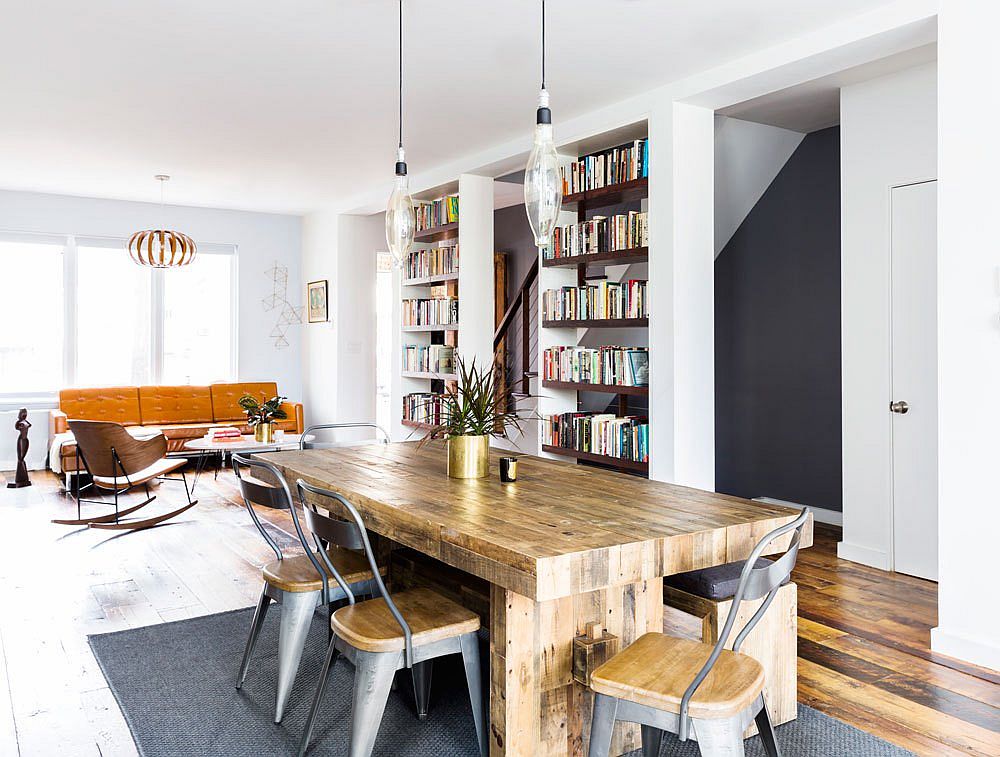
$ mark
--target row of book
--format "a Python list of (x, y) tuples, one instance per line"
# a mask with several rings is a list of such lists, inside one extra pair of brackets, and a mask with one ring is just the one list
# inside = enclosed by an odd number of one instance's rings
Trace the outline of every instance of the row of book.
[(450, 401), (445, 395), (433, 393), (412, 393), (403, 396), (403, 420), (424, 424), (439, 425), (447, 421)]
[(637, 462), (648, 462), (649, 426), (647, 418), (636, 416), (617, 417), (613, 414), (572, 412), (542, 416), (542, 444)]
[(557, 227), (553, 231), (553, 239), (551, 244), (543, 250), (544, 259), (552, 259), (607, 252), (633, 249), (648, 246), (648, 216), (646, 212), (630, 211), (626, 214), (618, 214), (610, 217), (596, 216), (589, 220), (581, 223)]
[(598, 284), (579, 287), (564, 287), (560, 289), (548, 290), (543, 293), (542, 302), (543, 319), (547, 321), (573, 320), (627, 319), (648, 317), (646, 290), (646, 280), (629, 280), (625, 282), (611, 282), (603, 281)]
[(639, 139), (632, 142), (581, 158), (567, 167), (561, 167), (564, 195), (574, 194), (587, 190), (598, 189), (648, 176), (648, 139)]
[(595, 348), (567, 346), (559, 346), (548, 348), (543, 351), (542, 375), (544, 380), (590, 384), (600, 384), (622, 386), (648, 386), (649, 366), (649, 355), (647, 347), (626, 347), (609, 345)]
[(452, 374), (455, 370), (454, 347), (446, 345), (420, 345), (408, 344), (402, 346), (402, 370), (409, 372)]
[(437, 247), (414, 250), (408, 253), (404, 267), (404, 273), (405, 279), (417, 279), (458, 273), (459, 263), (459, 246), (452, 240), (439, 242)]
[(459, 196), (455, 194), (428, 202), (418, 202), (414, 208), (415, 216), (416, 230), (421, 231), (450, 223), (459, 222)]
[(403, 326), (454, 325), (458, 323), (458, 299), (454, 297), (444, 297), (432, 299), (403, 299), (402, 304), (402, 316)]

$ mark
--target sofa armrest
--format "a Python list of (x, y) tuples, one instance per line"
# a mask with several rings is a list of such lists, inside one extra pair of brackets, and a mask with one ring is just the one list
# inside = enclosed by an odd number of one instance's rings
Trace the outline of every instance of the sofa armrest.
[(66, 414), (60, 410), (50, 410), (50, 419), (53, 434), (63, 433), (69, 430), (68, 423), (68, 418)]
[(304, 429), (304, 409), (302, 403), (282, 402), (280, 408), (285, 412), (288, 419), (294, 420), (295, 424), (295, 429), (294, 433), (301, 434)]

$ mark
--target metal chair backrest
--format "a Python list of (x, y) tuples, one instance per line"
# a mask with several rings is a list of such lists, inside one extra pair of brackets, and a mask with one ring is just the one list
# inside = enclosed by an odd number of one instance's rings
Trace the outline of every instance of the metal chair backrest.
[[(259, 532), (274, 552), (278, 560), (284, 559), (282, 551), (275, 539), (267, 530), (254, 509), (253, 504), (275, 509), (290, 511), (297, 535), (306, 553), (319, 575), (324, 574), (320, 563), (312, 553), (299, 521), (292, 494), (287, 482), (279, 468), (272, 463), (233, 453), (231, 457), (231, 462), (245, 506)], [(252, 471), (267, 471), (277, 481), (277, 485), (269, 484), (259, 479), (249, 479), (244, 477), (240, 471), (248, 469)]]
[(69, 420), (68, 424), (74, 435), (78, 450), (88, 471), (93, 475), (104, 477), (126, 477), (144, 469), (166, 456), (167, 450), (165, 438), (161, 434), (145, 440), (139, 440), (129, 434), (121, 424), (105, 421)]
[[(724, 649), (732, 631), (743, 601), (753, 601), (764, 598), (758, 609), (737, 635), (732, 647), (734, 652), (739, 652), (741, 645), (764, 615), (783, 584), (788, 580), (795, 565), (803, 528), (808, 520), (810, 509), (806, 506), (794, 520), (772, 531), (763, 537), (754, 548), (744, 565), (738, 586), (733, 598), (728, 616), (710, 656), (683, 695), (679, 715), (679, 737), (682, 742), (687, 739), (689, 726), (688, 707), (694, 693), (708, 675)], [(788, 547), (782, 556), (761, 567), (756, 567), (757, 562), (769, 545), (792, 531)]]
[[(406, 667), (413, 667), (412, 633), (411, 629), (393, 601), (382, 579), (366, 529), (360, 514), (353, 504), (336, 492), (309, 484), (301, 479), (297, 479), (296, 484), (307, 525), (315, 539), (325, 540), (343, 548), (354, 549), (363, 549), (380, 594), (403, 633)], [(340, 574), (322, 551), (322, 555), (327, 567), (345, 593), (350, 604), (355, 604), (356, 600), (353, 593)], [(320, 513), (317, 508), (317, 501), (321, 502), (332, 500), (333, 510), (342, 509), (347, 515), (348, 520), (342, 520)], [(307, 499), (307, 493), (314, 495), (311, 499)]]
[(376, 440), (388, 445), (390, 439), (389, 434), (377, 424), (368, 422), (352, 422), (348, 423), (315, 424), (306, 428), (300, 437), (300, 450), (312, 449), (334, 448), (345, 444), (332, 441), (323, 442), (316, 439), (317, 432), (349, 429), (368, 428), (376, 431)]

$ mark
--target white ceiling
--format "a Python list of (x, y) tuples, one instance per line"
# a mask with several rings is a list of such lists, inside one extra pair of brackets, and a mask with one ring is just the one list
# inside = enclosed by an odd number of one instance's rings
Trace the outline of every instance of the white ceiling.
[[(153, 173), (170, 173), (169, 203), (300, 213), (384, 183), (388, 192), (396, 135), (396, 3), (392, 0), (155, 0), (149, 1), (3, 0), (0, 44), (0, 187), (124, 199), (158, 199)], [(549, 0), (549, 82), (555, 119), (567, 118), (884, 4), (881, 0), (727, 0), (667, 2), (660, 0)], [(411, 171), (421, 171), (459, 155), (510, 139), (531, 129), (538, 83), (538, 0), (406, 0), (407, 120), (405, 138)]]

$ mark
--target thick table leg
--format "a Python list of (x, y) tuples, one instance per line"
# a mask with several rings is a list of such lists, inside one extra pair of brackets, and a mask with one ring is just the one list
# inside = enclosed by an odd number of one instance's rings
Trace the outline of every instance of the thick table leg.
[[(494, 757), (505, 755), (583, 755), (587, 753), (593, 695), (572, 678), (573, 637), (584, 634), (587, 622), (599, 621), (626, 646), (648, 631), (662, 631), (662, 579), (653, 579), (540, 602), (494, 585), (491, 590), (491, 639), (490, 754)], [(611, 754), (620, 755), (640, 747), (639, 725), (620, 723), (615, 728)]]

